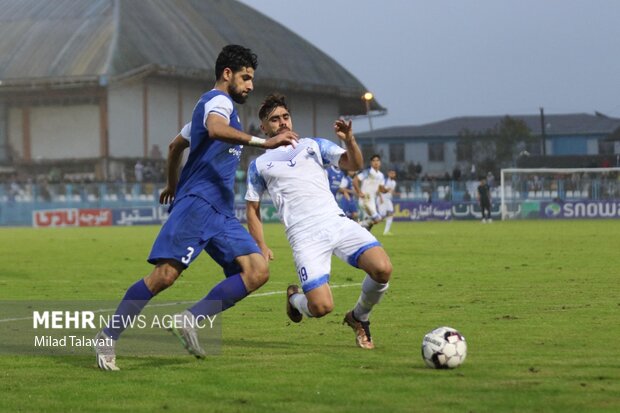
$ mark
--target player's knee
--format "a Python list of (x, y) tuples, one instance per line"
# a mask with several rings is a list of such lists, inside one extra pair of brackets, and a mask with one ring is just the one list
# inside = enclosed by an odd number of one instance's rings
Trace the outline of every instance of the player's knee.
[(308, 302), (308, 308), (310, 312), (314, 317), (319, 318), (325, 316), (333, 311), (333, 301), (323, 301), (321, 302)]
[(145, 281), (148, 288), (155, 294), (156, 294), (174, 284), (174, 283), (179, 276), (181, 271), (174, 267), (168, 264), (161, 264), (163, 265), (158, 265), (146, 279)]
[(246, 287), (250, 292), (256, 290), (266, 283), (269, 279), (269, 272), (267, 263), (263, 259), (261, 263), (258, 259), (255, 264), (245, 273), (243, 277)]
[(375, 262), (372, 270), (369, 274), (374, 281), (381, 283), (386, 283), (390, 280), (392, 272), (392, 265), (389, 258), (386, 254), (385, 256)]

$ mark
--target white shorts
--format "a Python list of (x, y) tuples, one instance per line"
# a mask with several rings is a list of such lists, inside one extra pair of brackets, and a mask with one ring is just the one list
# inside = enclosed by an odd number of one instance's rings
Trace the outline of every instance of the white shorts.
[(376, 220), (380, 219), (380, 216), (377, 211), (376, 206), (377, 199), (374, 197), (370, 197), (366, 196), (359, 199), (358, 203), (361, 210), (367, 215), (371, 217)]
[(379, 214), (383, 217), (387, 216), (389, 214), (393, 214), (394, 209), (392, 200), (390, 199), (384, 199), (382, 203), (381, 203), (379, 199), (377, 199), (377, 210)]
[(331, 259), (332, 253), (348, 264), (357, 268), (358, 259), (365, 251), (373, 247), (381, 245), (373, 235), (357, 223), (345, 217), (337, 217), (337, 220), (333, 220), (315, 229), (309, 235), (308, 233), (289, 239), (292, 249), (298, 275), (304, 294), (320, 286), (329, 282), (331, 267)]

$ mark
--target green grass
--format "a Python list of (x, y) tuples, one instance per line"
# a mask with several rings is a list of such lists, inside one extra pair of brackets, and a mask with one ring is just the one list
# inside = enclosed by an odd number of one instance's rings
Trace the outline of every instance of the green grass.
[[(336, 309), (326, 318), (290, 325), (284, 311), (284, 294), (250, 297), (223, 315), (223, 353), (200, 362), (188, 356), (117, 357), (122, 371), (110, 374), (98, 371), (92, 356), (0, 356), (0, 411), (101, 412), (125, 411), (294, 412), (455, 412), (569, 412), (620, 411), (620, 294), (620, 221), (523, 221), (482, 225), (478, 222), (394, 223), (395, 237), (379, 237), (394, 262), (394, 274), (389, 292), (372, 314), (376, 351), (356, 349), (352, 332), (339, 323), (358, 298), (359, 285), (333, 289)], [(157, 227), (36, 230), (32, 229), (0, 229), (0, 300), (119, 300), (129, 285), (151, 270), (144, 260), (157, 233)], [(439, 371), (425, 368), (420, 356), (420, 342), (425, 333), (442, 324), (458, 328), (467, 338), (469, 349), (467, 362), (457, 370)], [(175, 285), (156, 299), (200, 299), (221, 278), (220, 271), (206, 255), (200, 257)], [(267, 225), (266, 236), (277, 257), (271, 267), (271, 280), (259, 292), (283, 291), (295, 277), (291, 253), (280, 225)], [(363, 274), (333, 258), (332, 285), (361, 283)]]

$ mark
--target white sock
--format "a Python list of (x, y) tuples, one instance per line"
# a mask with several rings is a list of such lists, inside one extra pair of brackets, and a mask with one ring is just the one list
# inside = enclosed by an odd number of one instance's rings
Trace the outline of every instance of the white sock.
[(390, 230), (392, 224), (393, 218), (393, 216), (387, 216), (385, 220), (385, 225), (384, 234), (387, 234)]
[(289, 301), (293, 307), (294, 307), (301, 313), (307, 317), (314, 317), (310, 312), (308, 308), (308, 301), (305, 295), (300, 293), (297, 293), (292, 295), (289, 299)]
[(389, 283), (382, 284), (375, 281), (367, 274), (362, 285), (362, 291), (353, 312), (356, 319), (360, 321), (368, 321), (370, 313), (375, 304), (379, 303), (382, 297), (389, 287)]

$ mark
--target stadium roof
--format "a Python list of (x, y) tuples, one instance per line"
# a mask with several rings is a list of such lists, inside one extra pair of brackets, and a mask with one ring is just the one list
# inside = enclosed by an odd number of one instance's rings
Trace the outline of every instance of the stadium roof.
[[(458, 117), (432, 123), (414, 126), (403, 126), (391, 127), (357, 134), (357, 138), (372, 138), (378, 139), (401, 138), (413, 138), (454, 137), (465, 130), (475, 133), (485, 132), (497, 126), (505, 116), (479, 116), (475, 117)], [(620, 119), (606, 116), (598, 113), (594, 115), (583, 113), (579, 114), (567, 114), (545, 115), (546, 132), (547, 136), (562, 135), (610, 134), (620, 128)], [(539, 115), (508, 115), (514, 119), (524, 120), (532, 134), (541, 135), (541, 119)]]
[[(223, 46), (230, 43), (241, 44), (252, 49), (259, 55), (259, 70), (256, 75), (262, 86), (284, 90), (300, 91), (340, 96), (341, 113), (352, 115), (365, 114), (365, 107), (361, 97), (366, 90), (362, 83), (333, 59), (287, 28), (255, 10), (239, 2), (231, 0), (150, 0), (146, 1), (126, 0), (0, 0), (0, 82), (3, 86), (36, 85), (104, 84), (108, 81), (143, 74), (154, 74), (213, 80), (215, 59)], [(384, 110), (374, 100), (372, 110)]]

